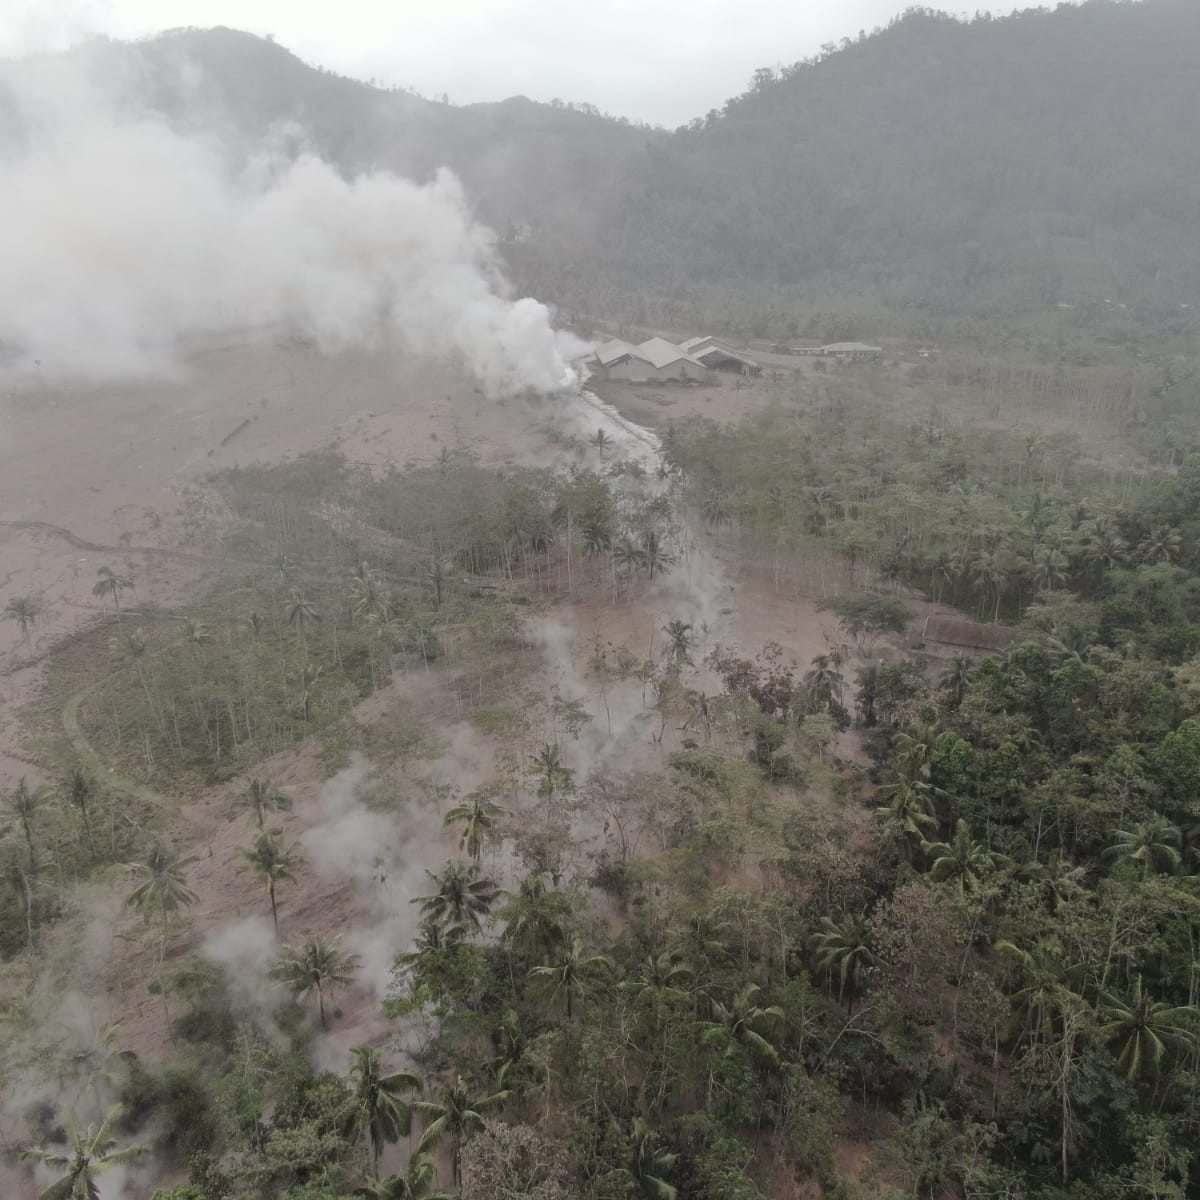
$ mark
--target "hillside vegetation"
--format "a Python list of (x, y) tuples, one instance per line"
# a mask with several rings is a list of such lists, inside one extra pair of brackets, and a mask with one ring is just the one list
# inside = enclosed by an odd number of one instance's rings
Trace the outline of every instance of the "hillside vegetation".
[(602, 258), (623, 279), (632, 263), (658, 284), (660, 304), (684, 296), (706, 304), (713, 287), (738, 283), (762, 332), (851, 332), (798, 320), (792, 305), (843, 306), (912, 330), (935, 327), (957, 311), (1026, 330), (1067, 304), (1102, 311), (1107, 302), (1141, 310), (1141, 320), (1178, 320), (1178, 304), (1196, 299), (1200, 258), (1180, 237), (1200, 205), (1200, 164), (1190, 129), (1200, 96), (1192, 64), (1200, 50), (1200, 8), (1173, 0), (1128, 4), (1097, 2), (968, 23), (915, 9), (886, 29), (779, 72), (759, 71), (748, 92), (632, 159), (602, 209)]

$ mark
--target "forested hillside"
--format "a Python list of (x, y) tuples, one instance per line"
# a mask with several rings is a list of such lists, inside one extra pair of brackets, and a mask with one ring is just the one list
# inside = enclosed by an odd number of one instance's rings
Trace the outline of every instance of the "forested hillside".
[(1192, 233), (1200, 211), (1200, 153), (1192, 129), (1200, 103), (1200, 8), (1188, 0), (1093, 0), (1081, 5), (966, 21), (915, 8), (889, 26), (779, 70), (759, 70), (748, 91), (671, 134), (604, 117), (588, 105), (540, 104), (521, 98), (460, 108), (313, 69), (274, 43), (225, 29), (180, 31), (136, 46), (97, 44), (87, 49), (104, 79), (138, 80), (132, 92), (186, 125), (206, 125), (255, 145), (270, 132), (287, 148), (312, 148), (350, 173), (381, 166), (423, 179), (442, 164), (461, 174), (483, 218), (508, 237), (512, 269), (520, 286), (560, 305), (570, 314), (654, 324), (714, 323), (769, 338), (904, 335), (996, 339), (1093, 335), (1121, 343), (1188, 333), (1200, 292), (1200, 250)]
[(777, 327), (791, 298), (827, 309), (839, 304), (878, 314), (902, 309), (935, 320), (959, 309), (1006, 324), (1018, 313), (1044, 315), (1060, 306), (1146, 306), (1168, 312), (1197, 298), (1200, 259), (1181, 234), (1200, 210), (1200, 161), (1191, 128), (1200, 99), (1193, 63), (1200, 52), (1200, 7), (1172, 0), (1123, 5), (1106, 1), (969, 23), (915, 9), (886, 30), (780, 72), (760, 71), (749, 91), (632, 161), (604, 209), (604, 256), (617, 275), (633, 262), (658, 282), (662, 296), (707, 295), (736, 281), (743, 295), (777, 316), (757, 323)]

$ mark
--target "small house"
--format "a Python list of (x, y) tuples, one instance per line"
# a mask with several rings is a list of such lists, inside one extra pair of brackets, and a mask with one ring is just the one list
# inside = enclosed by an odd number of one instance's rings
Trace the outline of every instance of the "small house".
[(878, 358), (882, 353), (882, 347), (856, 342), (840, 342), (823, 346), (816, 352), (823, 357), (830, 357), (842, 362), (859, 362), (868, 361)]

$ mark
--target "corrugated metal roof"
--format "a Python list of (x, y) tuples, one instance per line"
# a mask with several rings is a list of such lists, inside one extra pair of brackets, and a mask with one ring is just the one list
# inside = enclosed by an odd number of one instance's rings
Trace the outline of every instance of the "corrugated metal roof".
[(662, 368), (682, 358), (696, 366), (704, 367), (704, 364), (681, 348), (659, 337), (654, 337), (640, 344), (637, 348), (637, 352), (657, 368)]
[(607, 366), (619, 359), (628, 355), (638, 358), (646, 358), (635, 346), (620, 339), (613, 339), (598, 346), (595, 351), (596, 358), (602, 365)]
[(684, 342), (680, 343), (680, 348), (689, 353), (698, 354), (699, 349), (711, 346), (718, 346), (732, 353), (736, 353), (732, 348), (731, 344), (713, 335), (705, 335), (691, 338)]
[(754, 360), (747, 356), (727, 348), (719, 344), (714, 344), (696, 352), (695, 357), (706, 363), (708, 359), (714, 357), (722, 359), (733, 359), (755, 369), (760, 365)]
[(840, 342), (826, 345), (820, 348), (824, 352), (867, 352), (882, 353), (882, 347), (854, 342)]

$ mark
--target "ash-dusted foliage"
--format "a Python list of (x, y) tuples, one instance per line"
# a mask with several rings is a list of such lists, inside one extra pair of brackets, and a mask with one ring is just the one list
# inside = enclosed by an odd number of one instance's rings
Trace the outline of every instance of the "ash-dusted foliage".
[[(518, 604), (589, 581), (618, 593), (654, 571), (653, 564), (619, 568), (617, 544), (657, 545), (660, 565), (668, 556), (669, 510), (641, 484), (582, 470), (567, 476), (532, 470), (503, 473), (480, 468), (465, 454), (446, 451), (436, 466), (372, 477), (330, 454), (309, 456), (284, 465), (233, 470), (213, 481), (224, 493), (238, 520), (220, 532), (229, 572), (196, 601), (174, 611), (126, 611), (106, 627), (107, 636), (91, 653), (55, 662), (57, 689), (83, 689), (78, 716), (87, 738), (107, 759), (119, 761), (133, 779), (180, 790), (187, 780), (224, 779), (344, 718), (353, 706), (405, 670), (429, 666), (448, 654), (512, 647), (520, 641)], [(198, 516), (195, 537), (213, 534)]]

